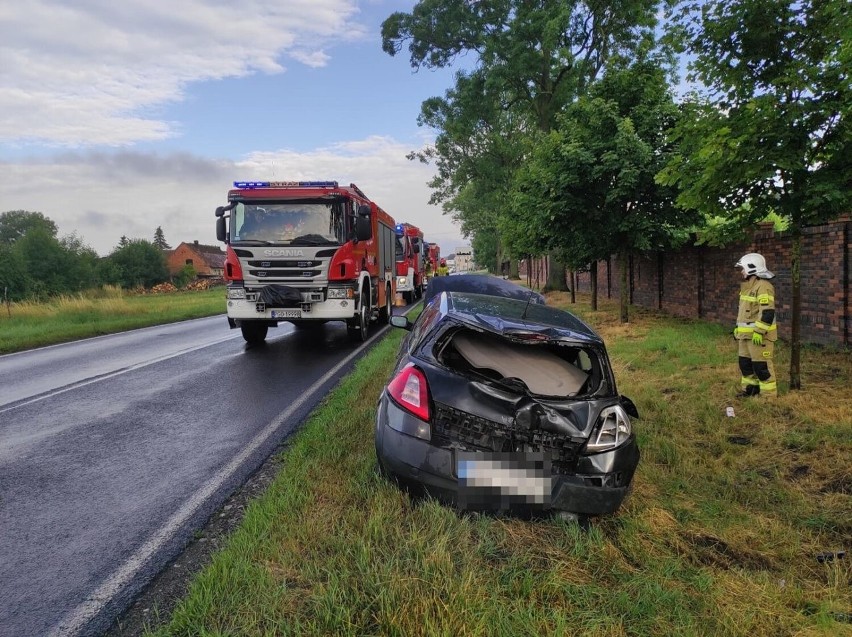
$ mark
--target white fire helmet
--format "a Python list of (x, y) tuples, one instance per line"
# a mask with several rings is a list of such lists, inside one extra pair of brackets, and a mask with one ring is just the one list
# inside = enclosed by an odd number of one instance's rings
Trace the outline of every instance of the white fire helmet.
[(750, 253), (745, 255), (737, 262), (735, 267), (743, 268), (743, 277), (746, 278), (753, 275), (763, 279), (772, 279), (775, 275), (767, 269), (765, 260), (763, 256), (757, 253)]

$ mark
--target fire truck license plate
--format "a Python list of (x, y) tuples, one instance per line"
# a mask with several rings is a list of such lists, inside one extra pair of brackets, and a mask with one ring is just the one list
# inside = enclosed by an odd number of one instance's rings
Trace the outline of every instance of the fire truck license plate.
[(271, 310), (272, 318), (282, 319), (286, 319), (301, 318), (301, 309), (286, 309), (284, 310)]

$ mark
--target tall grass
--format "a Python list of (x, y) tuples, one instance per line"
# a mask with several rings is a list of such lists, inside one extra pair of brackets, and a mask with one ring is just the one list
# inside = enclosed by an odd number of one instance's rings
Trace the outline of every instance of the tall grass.
[[(724, 329), (696, 321), (684, 321), (634, 309), (630, 325), (618, 324), (617, 307), (606, 302), (593, 314), (573, 305), (607, 340), (621, 392), (634, 398), (643, 417), (636, 423), (643, 455), (631, 494), (618, 514), (595, 520), (589, 532), (559, 520), (526, 521), (459, 514), (432, 501), (413, 499), (377, 474), (373, 445), (374, 405), (392, 367), (402, 332), (395, 330), (366, 356), (312, 417), (288, 449), (282, 471), (268, 491), (250, 506), (241, 527), (199, 576), (166, 625), (153, 628), (155, 635), (751, 635), (852, 635), (852, 559), (824, 556), (850, 547), (852, 536), (852, 435), (852, 402), (848, 390), (852, 376), (848, 352), (808, 350), (803, 359), (804, 392), (783, 392), (777, 401), (732, 402), (738, 383), (735, 349)], [(567, 307), (567, 299), (556, 294), (550, 303)], [(779, 370), (788, 354), (781, 343)], [(735, 418), (725, 416), (727, 405), (736, 408)]]
[(201, 291), (189, 291), (158, 294), (135, 295), (126, 293), (116, 287), (106, 286), (100, 289), (73, 295), (64, 295), (45, 302), (17, 302), (0, 308), (0, 354), (142, 327), (219, 314), (225, 312), (225, 301), (222, 287)]

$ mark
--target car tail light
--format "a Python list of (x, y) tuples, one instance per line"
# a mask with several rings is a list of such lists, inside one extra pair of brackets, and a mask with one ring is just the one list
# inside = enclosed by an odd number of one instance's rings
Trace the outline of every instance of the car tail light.
[(223, 277), (226, 282), (233, 281), (243, 281), (243, 275), (240, 263), (238, 258), (231, 246), (227, 246), (226, 255)]
[(401, 407), (418, 418), (428, 422), (430, 417), (428, 390), (428, 385), (425, 375), (412, 364), (402, 369), (396, 377), (392, 379), (387, 388), (388, 395)]
[(586, 453), (598, 453), (616, 448), (627, 442), (632, 432), (630, 420), (625, 410), (619, 404), (603, 409), (593, 430), (586, 447)]

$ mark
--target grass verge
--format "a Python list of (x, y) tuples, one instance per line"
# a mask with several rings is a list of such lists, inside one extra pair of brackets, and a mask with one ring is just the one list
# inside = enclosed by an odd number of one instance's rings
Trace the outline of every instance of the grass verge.
[[(777, 401), (731, 402), (738, 385), (735, 346), (722, 327), (664, 316), (632, 307), (631, 324), (620, 325), (616, 305), (603, 302), (597, 313), (583, 311), (584, 305), (569, 306), (597, 329), (608, 343), (621, 392), (634, 398), (643, 417), (636, 423), (643, 455), (632, 492), (619, 514), (597, 519), (588, 533), (564, 521), (527, 521), (460, 515), (431, 501), (414, 501), (376, 473), (372, 434), (375, 403), (391, 369), (402, 331), (394, 330), (366, 356), (306, 424), (286, 453), (283, 469), (266, 494), (251, 504), (241, 527), (197, 579), (166, 625), (156, 628), (154, 635), (744, 635), (852, 635), (852, 468), (852, 401), (848, 390), (852, 376), (848, 352), (806, 350), (803, 359), (804, 392), (783, 392)], [(777, 370), (783, 378), (788, 352), (781, 343)], [(551, 294), (549, 303), (568, 308), (567, 297)], [(735, 418), (724, 416), (727, 405), (736, 408)]]
[(95, 336), (224, 313), (225, 309), (224, 291), (221, 287), (200, 291), (186, 291), (158, 294), (132, 295), (124, 293), (119, 289), (109, 289), (95, 296), (84, 294), (63, 296), (44, 303), (20, 302), (0, 307), (0, 354), (8, 353)]

